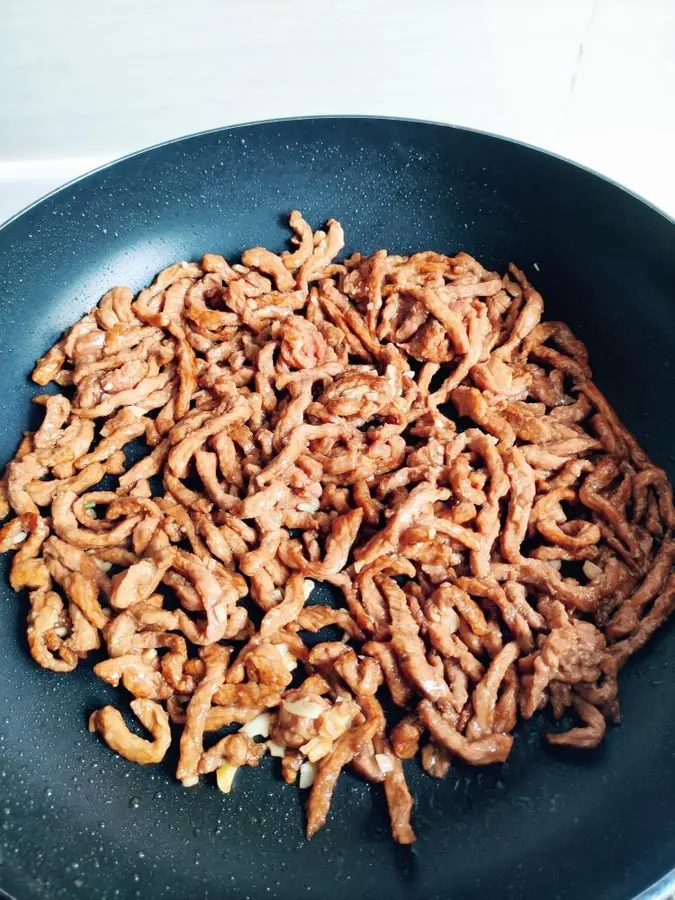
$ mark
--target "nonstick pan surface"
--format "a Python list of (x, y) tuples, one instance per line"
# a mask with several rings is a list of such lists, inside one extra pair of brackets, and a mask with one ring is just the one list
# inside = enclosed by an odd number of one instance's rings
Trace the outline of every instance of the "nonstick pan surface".
[[(303, 838), (301, 794), (283, 784), (269, 759), (260, 770), (240, 771), (233, 794), (221, 795), (209, 778), (197, 789), (185, 790), (173, 779), (174, 758), (151, 770), (121, 760), (86, 730), (86, 715), (116, 695), (85, 664), (69, 677), (42, 671), (30, 660), (24, 641), (26, 601), (10, 591), (3, 557), (0, 587), (0, 887), (19, 900), (93, 898), (276, 900), (359, 898), (398, 900), (441, 900), (498, 897), (502, 900), (622, 900), (633, 897), (675, 867), (675, 635), (668, 625), (621, 675), (623, 722), (596, 752), (555, 752), (539, 739), (549, 723), (540, 718), (517, 729), (514, 751), (506, 764), (477, 771), (458, 766), (439, 784), (409, 764), (418, 840), (411, 850), (392, 843), (382, 793), (347, 774), (340, 780), (327, 827), (308, 843)], [(283, 249), (288, 211), (297, 206), (314, 226), (333, 216), (345, 225), (348, 251), (466, 250), (500, 271), (512, 259), (525, 269), (546, 299), (546, 317), (565, 319), (588, 345), (596, 380), (654, 459), (675, 475), (675, 226), (663, 215), (613, 184), (556, 157), (488, 135), (419, 122), (357, 118), (326, 118), (263, 123), (201, 134), (138, 153), (69, 185), (27, 210), (0, 230), (0, 463), (12, 457), (20, 431), (30, 426), (31, 363), (113, 283), (140, 289), (165, 265), (213, 251), (232, 257), (251, 244)]]

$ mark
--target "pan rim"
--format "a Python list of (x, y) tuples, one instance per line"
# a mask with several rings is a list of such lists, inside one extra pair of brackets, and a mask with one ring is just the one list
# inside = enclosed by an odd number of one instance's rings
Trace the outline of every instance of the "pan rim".
[(571, 166), (597, 178), (636, 200), (664, 219), (669, 224), (675, 226), (675, 217), (620, 182), (586, 165), (555, 152), (516, 138), (490, 131), (436, 120), (393, 116), (365, 114), (319, 114), (292, 116), (245, 121), (184, 134), (146, 146), (115, 158), (67, 181), (28, 204), (0, 224), (0, 239), (4, 236), (3, 232), (17, 220), (45, 201), (91, 177), (141, 155), (192, 139), (266, 125), (279, 125), (288, 123), (318, 121), (326, 122), (359, 121), (431, 126), (477, 135), (530, 150)]
[(655, 882), (652, 886), (648, 887), (633, 899), (635, 900), (672, 900), (675, 890), (675, 867)]

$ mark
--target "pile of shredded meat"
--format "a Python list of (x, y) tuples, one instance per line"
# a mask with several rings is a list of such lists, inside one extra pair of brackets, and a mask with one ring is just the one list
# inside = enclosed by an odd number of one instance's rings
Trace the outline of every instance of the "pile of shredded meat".
[[(324, 826), (338, 776), (345, 766), (384, 787), (395, 841), (412, 843), (411, 800), (402, 763), (420, 753), (422, 767), (434, 778), (445, 777), (454, 759), (478, 766), (507, 760), (516, 723), (549, 705), (556, 720), (569, 713), (574, 727), (546, 736), (555, 746), (595, 747), (619, 716), (616, 676), (628, 658), (646, 643), (675, 606), (675, 510), (667, 474), (651, 462), (592, 381), (585, 347), (562, 322), (542, 322), (543, 299), (514, 265), (501, 277), (466, 254), (359, 255), (335, 262), (344, 244), (342, 226), (333, 220), (316, 233), (296, 210), (290, 216), (294, 250), (279, 255), (258, 247), (246, 251), (236, 266), (215, 254), (169, 267), (135, 298), (127, 287), (115, 287), (37, 362), (32, 378), (62, 390), (33, 397), (45, 412), (40, 428), (24, 436), (0, 483), (0, 516), (15, 515), (0, 531), (0, 551), (13, 550), (10, 586), (29, 590), (28, 643), (36, 663), (55, 672), (68, 672), (101, 647), (94, 674), (132, 695), (131, 710), (151, 737), (132, 732), (115, 706), (94, 711), (89, 724), (114, 751), (138, 764), (160, 763), (180, 727), (177, 777), (187, 788), (212, 771), (225, 792), (240, 766), (258, 766), (265, 753), (280, 757), (283, 779), (308, 787), (307, 836)], [(312, 594), (318, 581), (333, 587), (318, 604)]]

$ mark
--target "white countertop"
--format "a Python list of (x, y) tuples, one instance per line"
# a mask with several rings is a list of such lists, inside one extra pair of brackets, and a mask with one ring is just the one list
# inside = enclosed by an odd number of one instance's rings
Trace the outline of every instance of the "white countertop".
[(454, 123), (506, 135), (555, 151), (606, 174), (675, 216), (675, 179), (670, 168), (675, 157), (675, 2), (671, 0), (330, 0), (102, 0), (4, 0), (2, 12), (4, 38), (0, 66), (0, 221), (64, 182), (121, 155), (182, 134), (233, 123), (284, 116), (337, 113), (399, 115)]

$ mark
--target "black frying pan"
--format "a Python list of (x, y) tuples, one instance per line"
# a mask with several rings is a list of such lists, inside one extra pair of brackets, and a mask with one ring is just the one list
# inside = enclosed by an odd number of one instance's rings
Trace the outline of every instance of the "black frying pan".
[[(623, 722), (596, 752), (556, 752), (539, 741), (545, 721), (518, 726), (515, 749), (507, 764), (479, 771), (457, 767), (439, 784), (409, 766), (418, 841), (413, 849), (394, 846), (381, 793), (346, 774), (340, 781), (327, 827), (308, 844), (303, 838), (300, 794), (280, 782), (269, 759), (261, 770), (241, 771), (232, 795), (222, 796), (211, 783), (186, 791), (174, 781), (170, 763), (151, 771), (120, 759), (86, 731), (86, 714), (115, 696), (85, 665), (68, 677), (40, 670), (29, 659), (24, 640), (26, 601), (11, 594), (3, 568), (0, 596), (0, 886), (19, 900), (74, 898), (227, 898), (441, 900), (490, 897), (624, 900), (656, 882), (675, 864), (675, 634), (667, 626), (622, 675)], [(408, 121), (330, 118), (266, 123), (207, 133), (142, 152), (83, 178), (32, 207), (0, 230), (0, 461), (8, 459), (29, 419), (29, 397), (36, 392), (26, 379), (34, 360), (113, 283), (145, 286), (164, 265), (212, 250), (233, 256), (254, 243), (282, 249), (288, 211), (297, 206), (315, 226), (332, 216), (343, 221), (350, 250), (466, 250), (500, 270), (512, 259), (525, 268), (545, 296), (548, 317), (565, 318), (588, 345), (597, 381), (655, 459), (675, 474), (675, 227), (658, 212), (604, 179), (542, 152), (479, 133)], [(667, 878), (654, 896), (666, 896)]]

